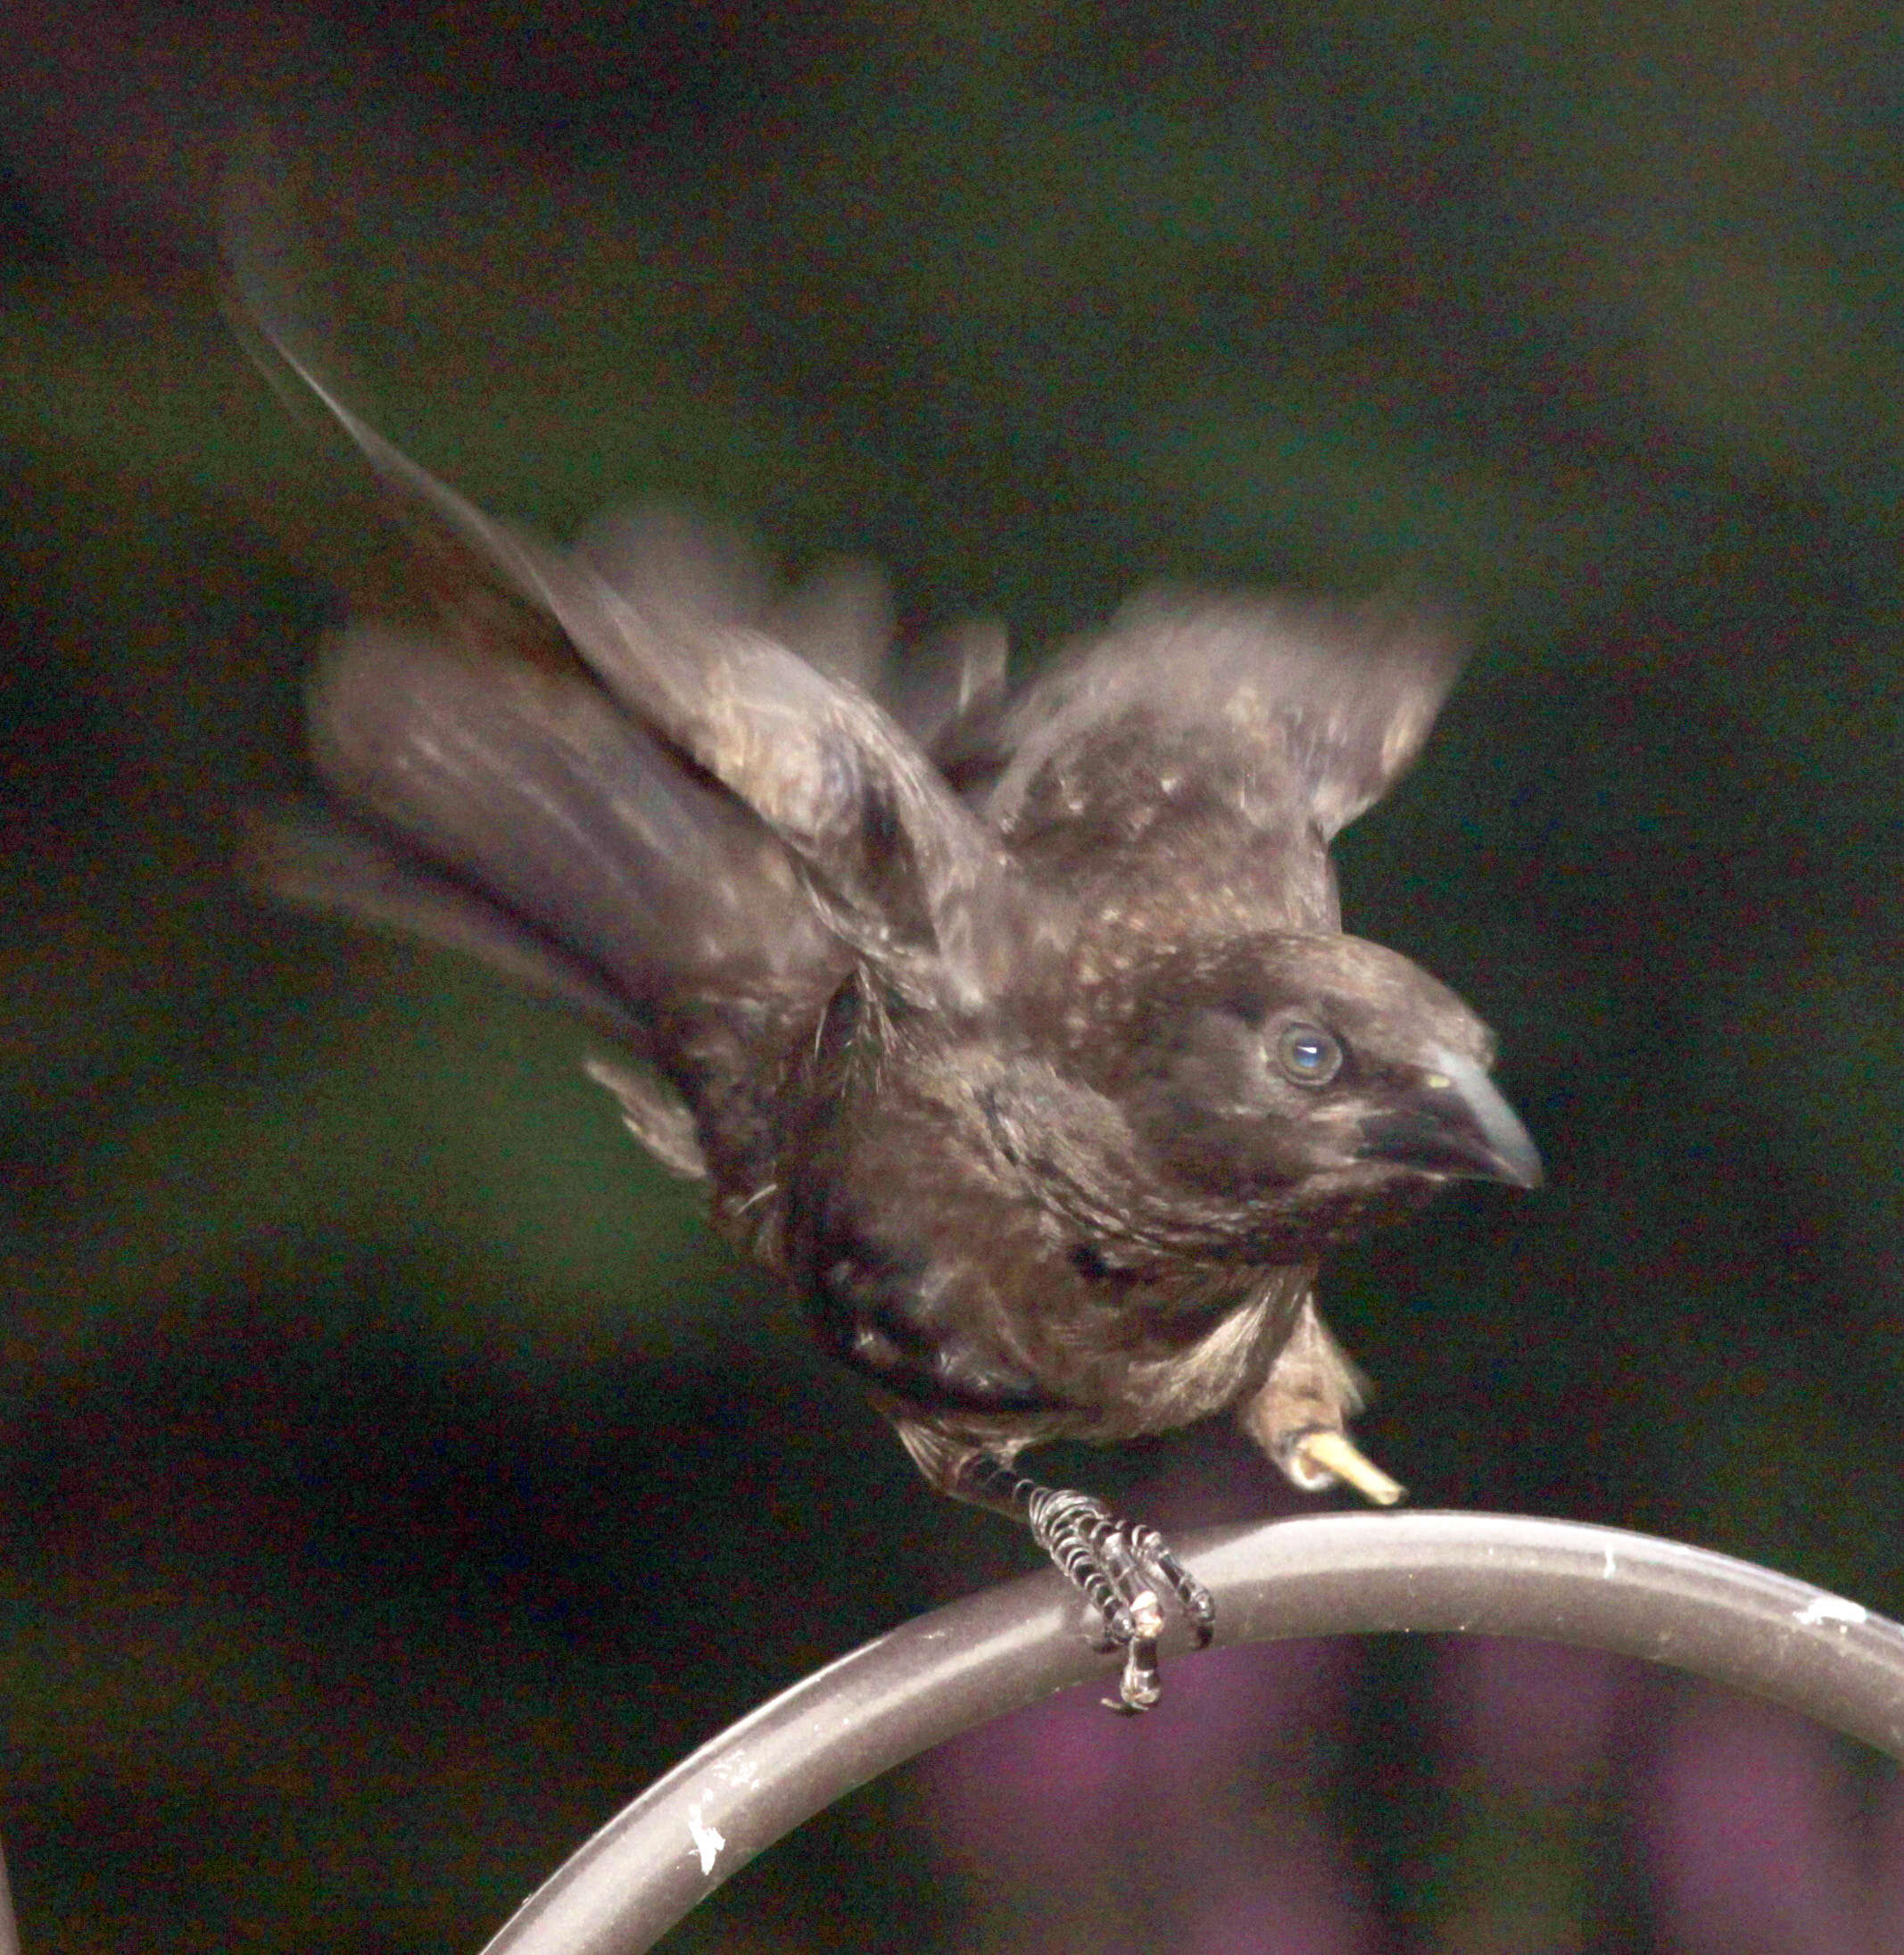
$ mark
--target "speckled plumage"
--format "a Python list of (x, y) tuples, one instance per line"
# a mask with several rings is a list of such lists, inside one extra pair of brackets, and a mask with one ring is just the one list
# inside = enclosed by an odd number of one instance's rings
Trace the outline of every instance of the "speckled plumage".
[(916, 1462), (942, 1489), (1022, 1513), (1133, 1652), (1124, 1700), (1148, 1701), (1159, 1586), (1198, 1609), (1196, 1587), (1150, 1536), (1006, 1470), (1022, 1447), (1060, 1435), (1116, 1441), (1229, 1409), (1305, 1486), (1327, 1480), (1303, 1448), (1353, 1411), (1353, 1375), (1316, 1315), (1312, 1282), (1320, 1252), (1469, 1173), (1530, 1182), (1533, 1149), (1486, 1079), (1492, 1040), (1462, 1004), (1405, 959), (1342, 933), (1328, 842), (1414, 758), (1457, 664), (1445, 635), (1416, 619), (1278, 599), (1154, 592), (1010, 695), (999, 634), (981, 625), (895, 654), (878, 578), (843, 566), (783, 593), (731, 538), (661, 513), (609, 520), (560, 553), (490, 520), (385, 444), (278, 346), (357, 442), (416, 539), (438, 621), (423, 632), (360, 621), (329, 649), (312, 693), (313, 753), (335, 799), (331, 822), (277, 824), (261, 840), (262, 874), (282, 891), (450, 942), (567, 1000), (619, 1048), (591, 1068), (666, 1164), (708, 1180), (716, 1225), (798, 1286), (826, 1346), (865, 1376)]

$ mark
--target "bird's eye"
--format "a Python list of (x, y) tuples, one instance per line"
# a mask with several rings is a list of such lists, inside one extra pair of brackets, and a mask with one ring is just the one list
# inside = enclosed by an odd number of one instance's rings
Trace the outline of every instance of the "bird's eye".
[(1287, 1077), (1298, 1085), (1319, 1088), (1333, 1079), (1342, 1065), (1344, 1055), (1341, 1046), (1332, 1035), (1314, 1026), (1298, 1023), (1287, 1027), (1279, 1036), (1276, 1051), (1279, 1062)]

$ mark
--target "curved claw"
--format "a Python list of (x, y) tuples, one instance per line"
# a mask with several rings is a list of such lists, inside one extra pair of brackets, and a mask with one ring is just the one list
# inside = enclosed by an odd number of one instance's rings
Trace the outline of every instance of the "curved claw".
[(1118, 1697), (1101, 1700), (1105, 1706), (1123, 1715), (1136, 1716), (1154, 1706), (1161, 1698), (1162, 1690), (1155, 1642), (1141, 1638), (1131, 1641), (1126, 1647)]
[(1141, 1561), (1161, 1572), (1195, 1634), (1196, 1648), (1201, 1649), (1208, 1645), (1213, 1633), (1216, 1607), (1207, 1589), (1182, 1566), (1162, 1535), (1153, 1528), (1135, 1529), (1138, 1538), (1137, 1552)]
[(1118, 1700), (1105, 1700), (1115, 1709), (1132, 1714), (1152, 1708), (1161, 1695), (1156, 1645), (1167, 1624), (1163, 1596), (1168, 1594), (1195, 1633), (1199, 1648), (1211, 1640), (1215, 1606), (1205, 1587), (1185, 1570), (1157, 1530), (1124, 1521), (1091, 1497), (1067, 1490), (1036, 1487), (1025, 1501), (1025, 1515), (1035, 1539), (1097, 1612), (1103, 1628), (1103, 1648), (1125, 1653)]
[(1211, 1640), (1215, 1617), (1214, 1602), (1204, 1586), (1185, 1569), (1157, 1530), (1127, 1522), (1087, 1495), (1042, 1485), (1021, 1474), (998, 1454), (957, 1446), (923, 1423), (900, 1421), (899, 1434), (923, 1470), (942, 1491), (1022, 1520), (1059, 1571), (1086, 1598), (1103, 1628), (1099, 1649), (1124, 1653), (1118, 1697), (1110, 1707), (1131, 1714), (1151, 1708), (1161, 1697), (1157, 1647), (1174, 1604), (1202, 1648)]

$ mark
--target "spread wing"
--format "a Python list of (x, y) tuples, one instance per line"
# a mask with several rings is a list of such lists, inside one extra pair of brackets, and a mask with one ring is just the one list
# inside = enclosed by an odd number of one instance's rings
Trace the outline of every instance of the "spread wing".
[[(226, 245), (238, 327), (274, 383), (319, 403), (360, 451), (446, 590), (451, 621), (465, 638), (484, 583), (545, 625), (549, 635), (625, 725), (724, 791), (787, 852), (832, 935), (921, 1004), (974, 1008), (993, 989), (999, 916), (1013, 902), (1014, 868), (994, 835), (950, 788), (921, 746), (864, 686), (881, 679), (889, 633), (882, 593), (865, 573), (846, 568), (777, 604), (759, 577), (720, 537), (652, 518), (600, 526), (573, 551), (557, 551), (487, 516), (401, 453), (334, 393), (299, 351), (293, 280), (271, 213), (268, 170), (238, 171), (227, 191)], [(431, 691), (465, 744), (490, 740), (476, 701), (450, 703), (451, 672), (366, 644), (361, 655)], [(501, 723), (594, 713), (571, 684), (560, 701), (513, 700), (498, 715), (492, 752), (469, 762), (501, 787), (509, 739)], [(333, 690), (348, 685), (356, 668), (347, 656)], [(552, 744), (559, 749), (574, 730), (566, 718)], [(403, 791), (387, 768), (382, 788)]]
[[(436, 637), (367, 625), (349, 630), (327, 653), (310, 699), (312, 747), (319, 770), (345, 808), (552, 949), (644, 1021), (668, 1005), (709, 995), (743, 998), (828, 988), (847, 960), (818, 921), (784, 846), (719, 785), (696, 775), (576, 666), (534, 659), (494, 627)], [(390, 911), (377, 920), (412, 921), (443, 941), (450, 911), (431, 918)], [(500, 939), (466, 940), (501, 965)]]
[(1312, 931), (1338, 930), (1339, 912), (1327, 846), (1337, 832), (1380, 797), (1415, 758), (1461, 664), (1453, 634), (1433, 619), (1281, 598), (1215, 597), (1163, 592), (1127, 604), (1103, 637), (1071, 650), (1000, 713), (987, 741), (985, 764), (964, 769), (960, 779), (1017, 857), (1046, 875), (1060, 877), (1094, 908), (1110, 905), (1124, 928), (1145, 935), (1195, 928), (1200, 904), (1221, 927)]
[(551, 550), (489, 518), (401, 454), (340, 402), (280, 345), (277, 350), (342, 425), (414, 525), (446, 533), (509, 592), (549, 619), (576, 658), (624, 712), (727, 789), (801, 862), (833, 931), (901, 989), (926, 1002), (972, 1007), (989, 993), (988, 927), (1009, 899), (1010, 863), (898, 722), (854, 685), (838, 683), (746, 616), (708, 609), (701, 584), (630, 578), (620, 562)]

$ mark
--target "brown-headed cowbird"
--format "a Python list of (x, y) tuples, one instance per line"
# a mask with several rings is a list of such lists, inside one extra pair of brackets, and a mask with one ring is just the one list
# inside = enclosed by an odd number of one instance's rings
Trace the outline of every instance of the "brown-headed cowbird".
[(1344, 1437), (1357, 1388), (1312, 1298), (1321, 1253), (1467, 1176), (1533, 1186), (1536, 1152), (1488, 1075), (1494, 1040), (1461, 1000), (1404, 957), (1342, 932), (1328, 842), (1414, 758), (1458, 664), (1446, 635), (1408, 617), (1273, 598), (1153, 592), (1013, 694), (998, 634), (975, 626), (896, 657), (880, 581), (849, 566), (778, 592), (731, 538), (660, 514), (607, 520), (560, 553), (487, 518), (387, 445), (280, 344), (277, 350), (352, 437), (407, 523), (435, 607), (424, 630), (358, 621), (330, 647), (311, 699), (313, 748), (335, 816), (267, 831), (261, 872), (282, 892), (457, 945), (577, 1007), (620, 1047), (593, 1067), (638, 1137), (675, 1170), (707, 1179), (716, 1226), (798, 1287), (826, 1348), (857, 1371), (933, 1487), (1018, 1517), (1099, 1611), (1130, 1709), (1156, 1698), (1155, 1647), (1170, 1598), (1206, 1636), (1212, 1604), (1155, 1533), (1015, 1470), (1023, 1448), (1061, 1437), (1117, 1442), (1229, 1410), (1301, 1487), (1345, 1475), (1378, 1500), (1399, 1493)]

